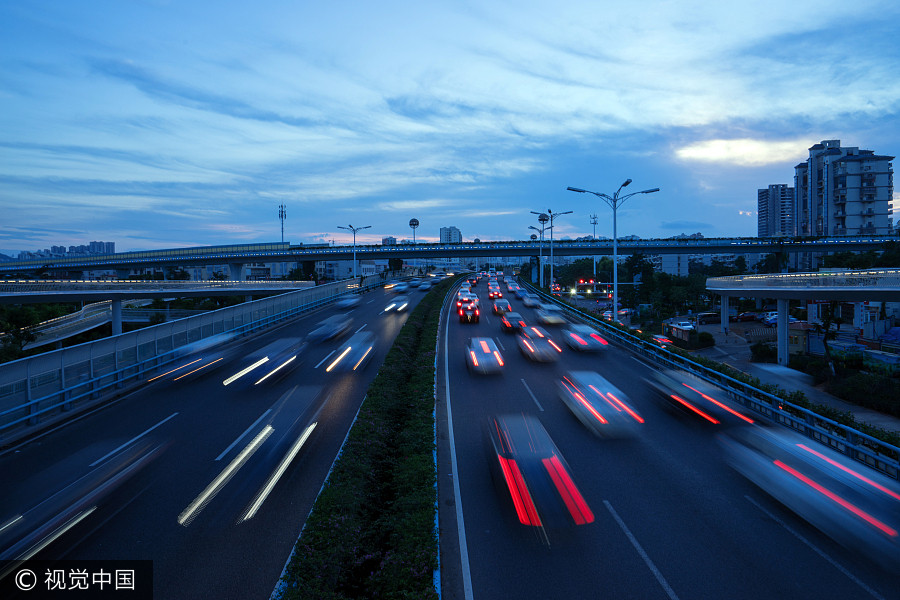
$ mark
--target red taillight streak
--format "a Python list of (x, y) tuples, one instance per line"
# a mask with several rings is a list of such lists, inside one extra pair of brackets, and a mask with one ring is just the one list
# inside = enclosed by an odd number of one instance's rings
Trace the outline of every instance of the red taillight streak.
[(644, 422), (643, 418), (626, 404), (611, 393), (608, 393), (608, 396), (621, 406), (624, 410), (636, 420), (640, 423)]
[(573, 392), (573, 396), (583, 405), (584, 405), (591, 414), (598, 420), (603, 424), (607, 424), (608, 422), (586, 399), (583, 395), (577, 392)]
[(900, 500), (900, 495), (870, 479), (848, 467), (810, 448), (803, 444), (798, 444), (799, 447), (809, 452), (834, 466), (863, 481), (898, 500)]
[(775, 460), (774, 464), (781, 468), (838, 504), (866, 521), (891, 537), (898, 537), (898, 532), (892, 528), (878, 520), (854, 505), (803, 474), (787, 465), (779, 460)]
[(541, 522), (536, 509), (525, 484), (524, 479), (515, 461), (498, 455), (499, 462), (516, 510), (520, 523), (533, 526), (540, 526)]
[(572, 517), (577, 525), (583, 525), (594, 521), (594, 515), (557, 456), (554, 455), (542, 461)]
[(473, 362), (473, 366), (477, 367), (478, 365), (476, 354), (474, 351), (470, 351), (470, 354)]
[(598, 341), (603, 345), (608, 345), (608, 341), (603, 338), (599, 335), (595, 333), (589, 336)]
[(692, 387), (685, 383), (681, 384), (699, 394), (700, 396), (732, 414), (751, 424), (754, 423), (754, 420), (732, 409), (726, 405)]
[(561, 353), (562, 351), (562, 349), (551, 340), (548, 340), (548, 341), (552, 347), (553, 346), (557, 351)]
[(593, 385), (587, 386), (594, 391), (598, 395), (614, 408), (617, 412), (621, 412), (621, 408), (609, 399)]
[(481, 348), (484, 353), (489, 354), (490, 352), (489, 346), (487, 345), (486, 341), (482, 340), (481, 339), (480, 344)]
[(532, 353), (536, 352), (535, 351), (534, 347), (525, 339), (523, 337), (523, 343), (528, 350)]
[(587, 345), (587, 342), (582, 338), (576, 334), (573, 333), (569, 335), (574, 339), (580, 344), (583, 345)]
[(719, 421), (689, 403), (676, 395), (672, 394), (669, 396), (674, 399), (697, 414), (714, 424), (719, 424)]
[(544, 336), (539, 330), (534, 327), (529, 328), (539, 337), (543, 338)]
[(525, 326), (526, 326), (524, 321), (519, 321), (519, 323), (520, 327), (525, 328)]
[(494, 353), (493, 353), (496, 358), (498, 362), (499, 366), (504, 366), (504, 363), (500, 354), (498, 351), (494, 351)]

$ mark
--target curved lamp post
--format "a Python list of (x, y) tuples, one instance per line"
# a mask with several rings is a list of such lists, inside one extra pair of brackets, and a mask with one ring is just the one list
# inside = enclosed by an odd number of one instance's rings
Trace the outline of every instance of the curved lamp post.
[(550, 221), (550, 218), (547, 214), (530, 211), (534, 214), (538, 214), (538, 220), (541, 225), (540, 229), (531, 225), (529, 228), (540, 232), (540, 238), (541, 242), (539, 248), (539, 286), (543, 289), (543, 264), (542, 251), (544, 236), (544, 232), (546, 227), (546, 223)]
[(572, 187), (567, 187), (567, 190), (580, 193), (590, 193), (604, 200), (613, 210), (613, 305), (613, 311), (614, 319), (618, 319), (618, 282), (617, 243), (617, 207), (626, 200), (634, 195), (652, 193), (660, 191), (660, 188), (655, 188), (632, 193), (620, 197), (619, 195), (622, 189), (633, 182), (630, 178), (621, 184), (613, 196), (584, 189)]
[(351, 223), (348, 227), (340, 226), (337, 227), (346, 230), (352, 231), (353, 235), (353, 278), (355, 279), (357, 276), (356, 246), (356, 233), (361, 230), (366, 229), (372, 226), (355, 227), (354, 228)]

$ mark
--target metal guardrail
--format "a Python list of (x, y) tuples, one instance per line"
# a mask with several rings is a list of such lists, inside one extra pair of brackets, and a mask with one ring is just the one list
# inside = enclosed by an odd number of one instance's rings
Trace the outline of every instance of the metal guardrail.
[(707, 282), (707, 288), (713, 291), (720, 289), (746, 288), (755, 290), (762, 287), (783, 288), (801, 287), (806, 288), (832, 288), (839, 287), (900, 289), (900, 269), (873, 269), (854, 271), (828, 271), (801, 273), (771, 274), (731, 276), (710, 278)]
[(49, 352), (0, 365), (0, 446), (7, 445), (39, 429), (67, 419), (125, 391), (126, 386), (142, 383), (160, 369), (178, 359), (188, 346), (197, 342), (229, 339), (233, 336), (242, 336), (331, 302), (340, 297), (381, 286), (395, 276), (389, 273), (323, 285), (249, 302), (79, 345)]
[(744, 407), (777, 423), (827, 446), (896, 480), (900, 480), (900, 448), (823, 416), (670, 351), (660, 348), (652, 343), (581, 311), (535, 288), (525, 280), (525, 286), (544, 300), (558, 305), (571, 317), (599, 328), (610, 338), (628, 349), (661, 367), (680, 369), (691, 373), (723, 389), (732, 400)]

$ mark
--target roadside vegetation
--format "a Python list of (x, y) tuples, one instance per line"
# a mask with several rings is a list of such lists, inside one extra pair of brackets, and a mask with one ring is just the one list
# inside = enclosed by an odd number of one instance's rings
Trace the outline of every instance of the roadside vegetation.
[(402, 328), (369, 390), (344, 446), (312, 510), (285, 571), (281, 598), (328, 600), (375, 597), (421, 599), (437, 598), (433, 578), (437, 565), (437, 535), (434, 518), (436, 507), (436, 476), (434, 464), (434, 360), (441, 306), (453, 280), (444, 280), (425, 295)]

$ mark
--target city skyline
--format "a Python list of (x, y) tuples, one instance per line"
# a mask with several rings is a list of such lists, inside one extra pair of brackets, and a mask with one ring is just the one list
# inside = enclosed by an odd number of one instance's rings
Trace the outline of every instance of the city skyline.
[(458, 226), (465, 240), (528, 239), (535, 211), (574, 211), (555, 222), (557, 240), (592, 235), (591, 214), (598, 214), (597, 237), (612, 237), (612, 212), (595, 198), (565, 191), (569, 185), (611, 194), (630, 177), (630, 192), (659, 187), (661, 192), (629, 199), (618, 211), (619, 237), (661, 238), (700, 232), (707, 237), (756, 236), (758, 189), (792, 182), (795, 165), (807, 159), (809, 147), (825, 139), (897, 156), (900, 54), (892, 36), (900, 22), (900, 7), (878, 2), (757, 3), (736, 7), (713, 2), (674, 3), (649, 1), (601, 9), (594, 4), (492, 3), (438, 8), (400, 2), (353, 8), (269, 3), (264, 11), (202, 2), (68, 3), (58, 1), (0, 5), (4, 55), (0, 150), (0, 252), (9, 254), (100, 239), (114, 240), (118, 251), (280, 241), (279, 205), (285, 204), (284, 241), (350, 243), (352, 237), (338, 226), (372, 226), (358, 236), (357, 243), (379, 243), (383, 237), (412, 238), (409, 219), (418, 218), (417, 242), (438, 241), (441, 227)]

